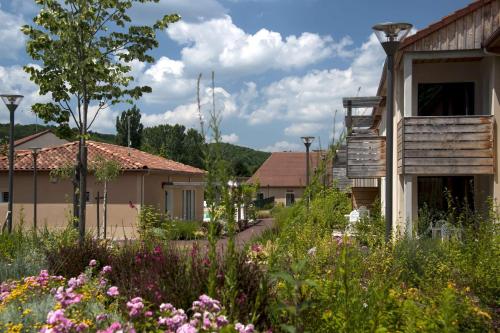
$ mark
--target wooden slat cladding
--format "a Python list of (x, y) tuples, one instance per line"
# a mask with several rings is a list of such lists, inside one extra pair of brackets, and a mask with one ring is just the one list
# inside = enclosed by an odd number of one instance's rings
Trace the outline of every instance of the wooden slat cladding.
[(347, 174), (348, 178), (377, 178), (384, 177), (386, 173), (386, 146), (385, 137), (375, 136), (352, 136), (347, 138)]
[(408, 37), (403, 44), (402, 48), (408, 51), (441, 51), (464, 50), (480, 49), (482, 44), (500, 27), (500, 0), (481, 0), (482, 3), (475, 3), (444, 18), (440, 21), (417, 33), (416, 35)]
[(493, 138), (494, 120), (493, 116), (454, 116), (450, 117), (407, 117), (401, 120), (398, 124), (398, 173), (410, 175), (455, 175), (494, 174), (494, 149)]

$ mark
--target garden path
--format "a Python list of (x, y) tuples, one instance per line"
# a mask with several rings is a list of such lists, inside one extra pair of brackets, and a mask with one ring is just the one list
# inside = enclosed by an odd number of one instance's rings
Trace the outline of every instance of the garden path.
[[(265, 231), (272, 228), (274, 225), (274, 219), (270, 218), (262, 219), (254, 225), (236, 235), (236, 244), (237, 248), (241, 249), (254, 238), (259, 236)], [(199, 245), (200, 248), (205, 248), (209, 245), (207, 240), (194, 240), (186, 241), (180, 240), (178, 241), (171, 241), (171, 245), (172, 244), (181, 248), (187, 248), (192, 247), (195, 243)], [(217, 243), (217, 249), (220, 254), (227, 246), (228, 238), (222, 238)]]

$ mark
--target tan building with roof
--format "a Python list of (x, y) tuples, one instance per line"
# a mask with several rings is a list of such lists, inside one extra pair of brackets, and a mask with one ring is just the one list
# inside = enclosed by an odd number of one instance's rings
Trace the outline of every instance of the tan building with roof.
[[(107, 235), (116, 239), (135, 237), (138, 213), (142, 206), (147, 205), (153, 206), (177, 219), (202, 221), (203, 215), (204, 185), (204, 172), (205, 171), (131, 148), (91, 141), (87, 141), (89, 166), (99, 157), (117, 162), (121, 167), (121, 172), (118, 178), (108, 183), (108, 218)], [(61, 229), (67, 226), (72, 215), (72, 199), (73, 187), (70, 180), (58, 179), (51, 179), (50, 174), (52, 170), (74, 164), (78, 148), (78, 141), (43, 149), (39, 152), (37, 160), (38, 190), (37, 220), (39, 228)], [(33, 156), (31, 152), (16, 152), (14, 175), (14, 226), (19, 226), (22, 220), (26, 229), (33, 226)], [(95, 231), (97, 227), (97, 211), (96, 196), (103, 196), (103, 184), (97, 183), (93, 175), (89, 173), (87, 184), (87, 229)], [(7, 212), (8, 189), (8, 158), (0, 157), (0, 216), (5, 217)], [(103, 218), (102, 199), (101, 198), (100, 217), (101, 229)]]
[[(392, 189), (393, 193), (393, 231), (415, 235), (420, 210), (424, 208), (440, 213), (446, 210), (448, 205), (446, 191), (455, 199), (455, 204), (483, 212), (489, 198), (500, 200), (500, 183), (498, 169), (500, 155), (498, 151), (500, 107), (500, 0), (478, 0), (403, 40), (395, 57), (394, 84), (394, 124)], [(348, 148), (348, 170), (361, 171), (356, 177), (379, 178), (383, 208), (385, 195), (386, 104), (384, 100), (387, 94), (386, 71), (384, 67), (377, 94), (383, 101), (373, 109), (371, 127), (376, 132), (375, 136), (362, 138), (363, 144), (356, 147), (356, 137), (348, 138), (353, 148)]]
[(44, 148), (56, 146), (68, 143), (68, 141), (64, 139), (58, 137), (49, 129), (47, 130), (43, 131), (14, 141), (14, 150), (27, 150), (33, 148)]
[[(255, 184), (259, 184), (259, 188), (257, 192), (257, 199), (265, 199), (274, 197), (274, 202), (286, 206), (290, 206), (296, 201), (302, 199), (306, 184), (306, 153), (302, 152), (275, 152), (270, 156), (248, 181), (248, 183)], [(309, 155), (311, 175), (320, 163), (321, 154), (317, 152), (313, 152)], [(326, 182), (331, 183), (329, 178)]]

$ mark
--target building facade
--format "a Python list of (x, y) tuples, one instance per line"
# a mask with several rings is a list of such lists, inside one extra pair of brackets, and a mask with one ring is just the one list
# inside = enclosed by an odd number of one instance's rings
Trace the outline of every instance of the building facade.
[[(394, 126), (392, 190), (393, 188), (393, 232), (415, 234), (415, 224), (419, 217), (419, 211), (426, 209), (438, 211), (446, 209), (451, 200), (457, 209), (467, 207), (477, 212), (486, 211), (489, 198), (500, 199), (500, 182), (498, 178), (498, 135), (497, 125), (500, 118), (500, 0), (481, 0), (451, 14), (438, 22), (405, 39), (395, 57)], [(374, 140), (365, 141), (365, 151), (378, 150), (378, 157), (370, 160), (373, 165), (385, 159), (386, 109), (385, 99), (387, 87), (384, 68), (377, 95), (382, 101), (373, 109), (371, 129), (377, 130), (380, 145), (373, 144)], [(383, 210), (385, 206), (385, 167), (384, 173), (379, 176)], [(365, 173), (369, 174), (375, 169), (361, 160), (353, 161), (347, 163), (364, 163)]]
[[(152, 206), (174, 219), (187, 220), (203, 220), (204, 171), (199, 169), (139, 151), (135, 149), (109, 144), (87, 141), (90, 168), (97, 158), (112, 159), (119, 163), (121, 170), (119, 176), (107, 184), (108, 197), (107, 210), (107, 226), (106, 235), (115, 239), (133, 238), (137, 236), (137, 222), (140, 209), (144, 206)], [(53, 170), (73, 165), (78, 147), (78, 142), (71, 142), (64, 145), (42, 149), (37, 155), (37, 228), (61, 229), (66, 228), (71, 221), (73, 213), (73, 186), (71, 180), (54, 176)], [(17, 152), (16, 157), (14, 175), (14, 203), (13, 216), (14, 226), (18, 226), (22, 223), (24, 228), (32, 228), (33, 222), (34, 182), (33, 156), (31, 152)], [(90, 171), (87, 181), (87, 203), (86, 226), (89, 231), (96, 231), (99, 219), (101, 234), (103, 234), (103, 201), (104, 185), (98, 181)], [(0, 216), (4, 217), (7, 213), (8, 192), (8, 160), (4, 156), (0, 160)]]
[[(298, 152), (275, 152), (270, 156), (248, 181), (248, 183), (260, 185), (257, 194), (257, 199), (261, 199), (274, 198), (274, 202), (285, 206), (289, 206), (302, 198), (307, 184), (306, 173), (307, 164), (306, 153)], [(310, 172), (311, 180), (315, 171), (319, 165), (322, 156), (320, 152), (312, 152), (309, 154)], [(331, 184), (331, 173), (328, 172), (324, 180), (326, 184)]]

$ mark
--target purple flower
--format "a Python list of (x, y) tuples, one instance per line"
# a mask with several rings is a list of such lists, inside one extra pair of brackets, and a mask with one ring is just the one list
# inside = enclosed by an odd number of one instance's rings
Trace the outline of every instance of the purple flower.
[(65, 317), (64, 309), (59, 309), (54, 311), (50, 311), (47, 316), (47, 323), (52, 327), (50, 328), (45, 327), (39, 332), (44, 333), (66, 333), (70, 332), (73, 327), (73, 323)]
[(153, 312), (151, 311), (146, 311), (144, 314), (145, 317), (152, 317), (153, 316)]
[(114, 286), (113, 286), (108, 289), (107, 294), (108, 295), (112, 297), (116, 297), (120, 294), (119, 293), (118, 287)]
[(229, 323), (226, 316), (221, 315), (216, 318), (216, 323), (218, 328), (221, 328), (225, 326)]
[(95, 259), (91, 259), (93, 260), (90, 260), (89, 265), (91, 267), (95, 267), (97, 265), (97, 261)]
[(237, 333), (253, 333), (254, 331), (254, 326), (251, 324), (246, 325), (246, 326), (240, 323), (238, 323), (235, 325), (235, 329), (239, 332)]
[(197, 329), (190, 324), (188, 322), (177, 329), (176, 333), (197, 333)]
[(175, 311), (175, 309), (172, 304), (168, 303), (162, 303), (159, 308), (160, 308), (161, 313), (162, 312), (169, 311)]
[(112, 267), (108, 265), (107, 265), (105, 266), (104, 266), (101, 272), (101, 274), (106, 274), (111, 273), (112, 269)]
[(99, 322), (105, 321), (108, 317), (108, 315), (106, 314), (100, 314), (96, 316), (96, 321)]
[(141, 297), (136, 297), (131, 300), (126, 304), (129, 311), (129, 315), (132, 317), (135, 317), (139, 315), (144, 307), (143, 301)]

